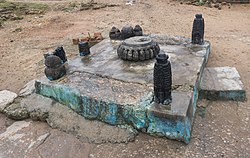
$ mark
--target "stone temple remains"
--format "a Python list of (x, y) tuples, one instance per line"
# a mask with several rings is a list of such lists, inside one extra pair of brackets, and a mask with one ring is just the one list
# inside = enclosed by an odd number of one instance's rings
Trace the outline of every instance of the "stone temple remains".
[[(126, 26), (121, 31), (113, 26), (110, 32), (110, 38), (104, 40), (90, 48), (86, 43), (79, 43), (79, 51), (80, 55), (65, 62), (59, 62), (62, 58), (57, 54), (47, 55), (45, 62), (46, 66), (50, 68), (56, 77), (51, 78), (47, 75), (35, 81), (35, 90), (37, 94), (51, 98), (68, 107), (81, 116), (91, 120), (97, 120), (120, 127), (127, 128), (146, 133), (153, 136), (164, 137), (190, 143), (192, 127), (199, 93), (201, 98), (229, 100), (228, 99), (245, 101), (245, 90), (236, 69), (227, 67), (221, 68), (205, 68), (211, 51), (209, 42), (204, 39), (204, 20), (201, 15), (196, 15), (192, 33), (192, 39), (182, 37), (154, 34), (147, 35), (143, 34), (140, 25), (134, 28)], [(56, 76), (55, 72), (63, 72), (57, 67), (61, 67), (65, 67), (66, 73), (60, 73)], [(50, 60), (54, 61), (58, 64), (51, 64)]]

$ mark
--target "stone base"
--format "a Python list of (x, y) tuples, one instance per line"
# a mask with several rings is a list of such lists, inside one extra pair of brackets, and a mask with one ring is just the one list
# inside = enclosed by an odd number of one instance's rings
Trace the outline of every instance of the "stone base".
[[(192, 125), (193, 115), (192, 114), (195, 108), (192, 103), (192, 93), (182, 92), (176, 92), (172, 94), (172, 102), (169, 106), (156, 104), (152, 104), (151, 108), (148, 111), (149, 126), (147, 132), (153, 135), (163, 136), (167, 136), (169, 138), (173, 139), (178, 138), (183, 141), (187, 143), (190, 141), (191, 129)], [(168, 108), (171, 107), (171, 109)]]
[(204, 99), (217, 100), (226, 100), (245, 101), (246, 99), (246, 92), (244, 88), (243, 84), (240, 79), (240, 76), (236, 68), (232, 67), (208, 67), (210, 68), (205, 68), (204, 71), (200, 88), (200, 98)]
[(148, 60), (143, 62), (132, 62), (120, 60), (117, 54), (116, 49), (121, 41), (111, 41), (108, 39), (104, 40), (91, 48), (91, 55), (82, 58), (78, 57), (68, 62), (68, 66), (67, 75), (59, 80), (55, 81), (49, 81), (46, 77), (36, 81), (36, 93), (48, 97), (52, 98), (61, 103), (69, 107), (82, 116), (89, 119), (102, 121), (112, 125), (132, 126), (136, 130), (145, 132), (151, 135), (165, 137), (182, 141), (189, 143), (191, 133), (191, 129), (195, 112), (198, 96), (198, 89), (200, 82), (202, 72), (207, 62), (210, 51), (210, 43), (206, 42), (202, 45), (192, 45), (190, 39), (179, 37), (172, 37), (160, 35), (150, 35), (151, 38), (158, 43), (162, 52), (169, 55), (172, 68), (172, 72), (173, 76), (172, 80), (173, 98), (172, 108), (170, 112), (166, 110), (159, 111), (153, 101), (153, 70), (155, 59)]

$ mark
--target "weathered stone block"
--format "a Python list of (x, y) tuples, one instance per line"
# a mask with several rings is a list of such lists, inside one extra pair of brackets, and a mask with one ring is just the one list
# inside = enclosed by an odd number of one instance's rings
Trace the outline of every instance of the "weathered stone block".
[(240, 76), (236, 68), (232, 67), (207, 67), (209, 68), (205, 68), (200, 87), (200, 98), (204, 98), (214, 100), (229, 100), (242, 101), (246, 100), (246, 93), (243, 84), (240, 79)]
[(73, 89), (68, 86), (64, 86), (57, 84), (50, 85), (42, 84), (41, 83), (36, 81), (35, 85), (37, 93), (42, 95), (48, 97), (55, 99), (61, 103), (63, 103), (67, 105), (72, 109), (78, 112), (82, 110), (80, 108), (81, 102), (80, 93), (77, 89)]
[(151, 107), (148, 112), (149, 125), (147, 133), (154, 134), (161, 136), (166, 136), (174, 140), (177, 136), (179, 138), (178, 139), (183, 141), (187, 143), (189, 142), (191, 133), (191, 120), (193, 116), (192, 117), (191, 111), (193, 111), (192, 98), (192, 93), (190, 92), (174, 92), (172, 96), (172, 103), (169, 105), (156, 104), (154, 103)]
[(24, 96), (23, 97), (31, 94), (35, 92), (35, 79), (30, 81), (20, 90), (20, 91), (18, 95), (20, 96)]

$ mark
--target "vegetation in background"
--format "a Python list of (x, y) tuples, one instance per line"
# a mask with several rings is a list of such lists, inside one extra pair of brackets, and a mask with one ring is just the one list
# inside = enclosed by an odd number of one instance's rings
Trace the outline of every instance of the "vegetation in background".
[(44, 4), (34, 3), (13, 2), (11, 2), (4, 0), (0, 0), (0, 27), (1, 27), (4, 21), (11, 20), (21, 20), (23, 15), (32, 14), (41, 14), (45, 13), (48, 9), (48, 5)]

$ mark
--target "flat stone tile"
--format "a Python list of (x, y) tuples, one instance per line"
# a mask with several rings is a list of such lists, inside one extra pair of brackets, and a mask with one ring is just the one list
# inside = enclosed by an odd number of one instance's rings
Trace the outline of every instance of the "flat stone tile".
[(201, 97), (203, 98), (214, 99), (225, 100), (229, 99), (236, 100), (245, 100), (245, 91), (243, 83), (241, 81), (240, 76), (238, 72), (235, 67), (209, 67), (204, 69), (204, 73), (202, 78), (200, 87), (201, 91)]

